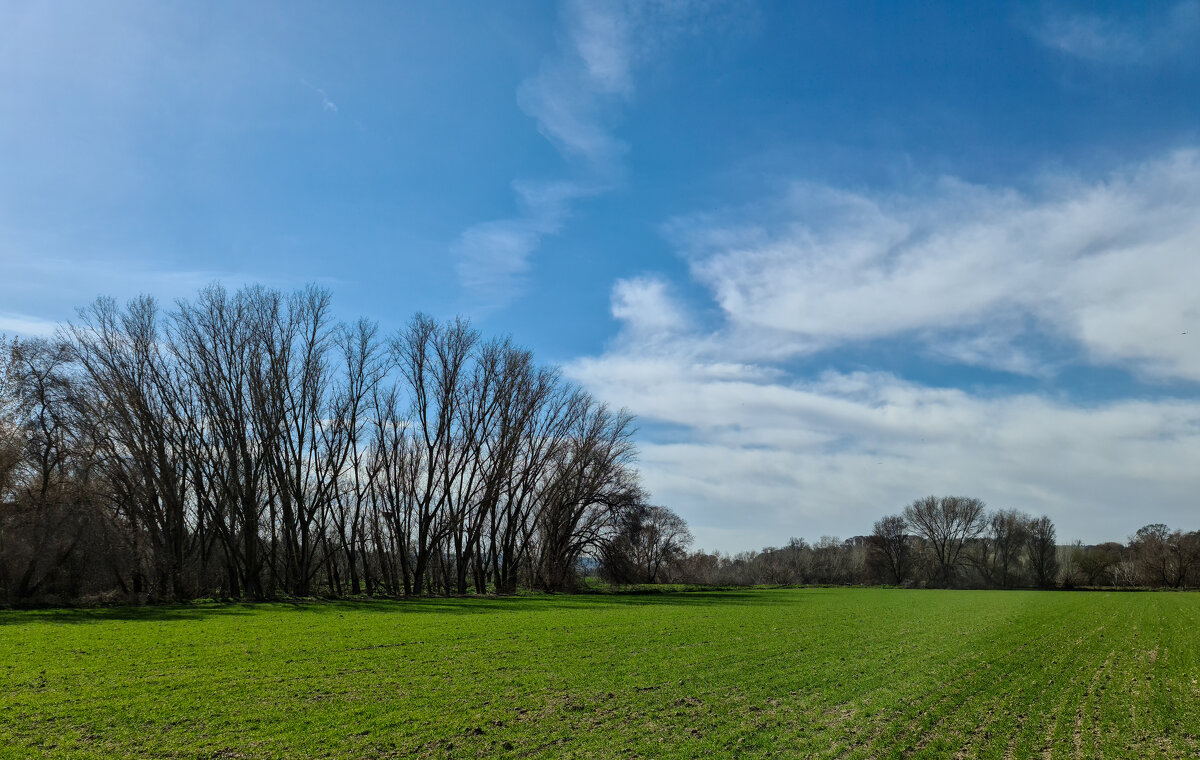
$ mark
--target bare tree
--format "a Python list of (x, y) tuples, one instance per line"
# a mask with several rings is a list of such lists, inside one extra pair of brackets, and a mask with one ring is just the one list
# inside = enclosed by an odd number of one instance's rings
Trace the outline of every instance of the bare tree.
[(980, 535), (985, 527), (984, 513), (985, 505), (981, 500), (969, 497), (948, 496), (942, 497), (929, 496), (915, 501), (904, 510), (904, 518), (929, 543), (937, 563), (939, 580), (946, 585), (951, 585), (960, 562), (963, 550), (967, 543)]
[[(190, 418), (191, 435), (201, 454), (193, 461), (193, 486), (200, 522), (222, 552), (229, 595), (261, 598), (268, 590), (263, 577), (264, 565), (275, 560), (275, 502), (267, 479), (266, 447), (284, 425), (277, 408), (264, 403), (264, 354), (261, 349), (262, 323), (279, 309), (280, 294), (254, 287), (231, 295), (218, 285), (203, 289), (195, 303), (181, 302), (172, 322), (170, 346), (182, 369), (194, 410)], [(264, 520), (271, 535), (270, 552), (264, 558), (261, 544)]]
[[(183, 597), (199, 593), (262, 598), (277, 593), (397, 593), (514, 591), (522, 584), (552, 589), (569, 588), (578, 562), (614, 535), (618, 516), (643, 500), (633, 465), (632, 417), (597, 402), (506, 339), (484, 342), (463, 319), (440, 323), (419, 314), (383, 348), (372, 323), (334, 324), (329, 292), (312, 286), (290, 294), (254, 285), (232, 293), (215, 284), (165, 314), (149, 296), (118, 306), (113, 299), (97, 298), (65, 332), (66, 344), (29, 344), (16, 354), (7, 341), (0, 404), (0, 585), (26, 595), (82, 568), (76, 535), (103, 549), (112, 584), (131, 597)], [(638, 559), (650, 577), (658, 577), (686, 537), (686, 526), (667, 510), (650, 509), (641, 532), (651, 551)], [(100, 519), (79, 529), (55, 509)], [(13, 359), (30, 359), (14, 372)]]
[(1200, 533), (1187, 533), (1177, 530), (1173, 531), (1165, 524), (1152, 524), (1140, 528), (1130, 541), (1130, 548), (1136, 560), (1140, 581), (1148, 585), (1178, 588), (1184, 585), (1193, 571), (1200, 567)]
[(1014, 510), (998, 510), (988, 515), (985, 531), (981, 539), (975, 542), (974, 551), (969, 551), (968, 556), (986, 582), (993, 587), (1008, 588), (1021, 582), (1021, 561), (1028, 543), (1030, 518), (1027, 514)]
[(57, 340), (36, 339), (3, 345), (7, 350), (0, 368), (0, 383), (8, 396), (0, 417), (0, 594), (15, 603), (49, 592), (64, 590), (69, 562), (76, 557), (86, 532), (96, 530), (96, 516), (91, 499), (91, 471), (94, 459), (75, 404), (76, 384), (70, 374), (71, 352), (69, 345)]
[(370, 406), (386, 370), (381, 358), (381, 346), (377, 340), (378, 326), (365, 320), (360, 320), (352, 326), (341, 326), (336, 332), (335, 342), (339, 350), (341, 362), (341, 379), (334, 391), (330, 419), (321, 425), (322, 439), (327, 450), (335, 449), (340, 437), (347, 449), (341, 474), (344, 484), (334, 489), (331, 513), (339, 542), (338, 550), (345, 558), (352, 594), (360, 594), (360, 566), (369, 594), (373, 591), (373, 581), (367, 556), (368, 551), (365, 518), (365, 512), (374, 481), (380, 469), (369, 465), (369, 446), (366, 432), (369, 416), (374, 410)]
[(603, 574), (611, 581), (617, 583), (656, 583), (661, 581), (665, 569), (683, 556), (693, 539), (685, 521), (666, 507), (649, 505), (639, 501), (618, 515), (615, 535), (604, 545), (600, 553)]
[(886, 568), (890, 580), (897, 584), (903, 584), (909, 579), (912, 568), (913, 553), (911, 541), (908, 534), (909, 526), (903, 515), (889, 515), (875, 522), (870, 538), (872, 550)]
[(579, 409), (578, 395), (560, 383), (557, 371), (534, 368), (530, 353), (510, 353), (506, 360), (506, 384), (509, 390), (501, 409), (492, 481), (494, 492), (489, 494), (488, 553), (496, 590), (500, 593), (514, 593), (526, 568), (532, 564), (537, 518), (551, 491), (547, 488), (555, 462), (570, 444), (573, 420)]
[(1048, 516), (1044, 516), (1030, 520), (1028, 526), (1025, 547), (1029, 562), (1033, 581), (1038, 587), (1047, 588), (1054, 585), (1058, 572), (1056, 536), (1055, 526)]
[(620, 510), (636, 502), (641, 494), (630, 466), (634, 455), (632, 418), (626, 411), (614, 412), (581, 391), (573, 396), (571, 423), (565, 444), (549, 464), (552, 470), (544, 489), (541, 507), (536, 517), (536, 545), (539, 553), (536, 564), (537, 585), (548, 590), (566, 590), (574, 583), (576, 563), (583, 554), (599, 547), (613, 527)]
[(407, 489), (414, 501), (415, 529), (410, 537), (414, 545), (414, 593), (424, 591), (427, 573), (443, 538), (449, 535), (454, 527), (448, 518), (463, 506), (455, 500), (455, 483), (470, 463), (470, 449), (463, 444), (460, 407), (463, 400), (465, 369), (479, 336), (464, 320), (456, 320), (441, 326), (425, 315), (418, 314), (391, 343), (392, 354), (408, 386), (412, 399), (410, 417), (414, 441), (410, 451), (407, 472), (411, 479)]
[(194, 535), (189, 528), (192, 460), (194, 455), (186, 412), (179, 406), (176, 389), (183, 380), (163, 350), (162, 316), (154, 299), (142, 296), (131, 301), (123, 311), (112, 299), (101, 298), (79, 313), (79, 322), (70, 326), (76, 358), (87, 379), (86, 403), (82, 404), (93, 426), (104, 427), (102, 465), (110, 482), (115, 483), (113, 505), (128, 524), (137, 557), (146, 564), (135, 568), (134, 591), (141, 591), (143, 571), (151, 577), (151, 594), (182, 598), (189, 593), (184, 584), (184, 565), (194, 547)]

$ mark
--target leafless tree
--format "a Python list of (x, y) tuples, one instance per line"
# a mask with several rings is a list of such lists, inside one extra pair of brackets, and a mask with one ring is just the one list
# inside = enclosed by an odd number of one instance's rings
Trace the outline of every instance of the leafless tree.
[(933, 552), (937, 564), (939, 581), (950, 586), (961, 560), (964, 547), (983, 532), (986, 524), (984, 518), (985, 505), (981, 500), (969, 497), (951, 496), (938, 497), (930, 496), (916, 500), (905, 509), (904, 516), (910, 525), (927, 541)]
[(445, 561), (439, 550), (442, 540), (450, 535), (453, 526), (448, 517), (464, 507), (456, 497), (455, 484), (470, 464), (470, 447), (464, 444), (461, 408), (466, 381), (466, 368), (479, 335), (464, 321), (457, 320), (441, 325), (419, 313), (391, 343), (392, 355), (408, 387), (413, 402), (409, 418), (414, 440), (410, 446), (406, 474), (411, 478), (406, 487), (413, 500), (413, 528), (410, 538), (415, 551), (413, 573), (415, 594), (423, 593), (431, 564), (436, 558)]
[(603, 545), (600, 555), (604, 575), (611, 581), (617, 583), (656, 583), (661, 581), (666, 568), (683, 556), (693, 539), (685, 521), (668, 508), (650, 505), (638, 501), (618, 515), (615, 535)]
[(1028, 525), (1025, 548), (1027, 554), (1033, 582), (1039, 587), (1046, 588), (1053, 586), (1056, 580), (1058, 572), (1056, 536), (1055, 526), (1048, 516), (1042, 516), (1031, 520)]
[(1025, 555), (1028, 542), (1030, 517), (1020, 511), (1002, 509), (991, 513), (986, 519), (986, 527), (981, 536), (968, 549), (966, 555), (987, 584), (994, 587), (1007, 588), (1021, 584), (1022, 569), (1021, 560)]
[(194, 535), (189, 529), (192, 460), (196, 453), (191, 447), (190, 426), (175, 390), (183, 380), (163, 350), (162, 316), (154, 299), (140, 296), (121, 310), (113, 299), (101, 298), (79, 313), (79, 321), (69, 327), (76, 358), (87, 380), (83, 404), (91, 426), (104, 428), (102, 466), (113, 489), (113, 506), (127, 523), (138, 563), (133, 582), (135, 591), (142, 590), (144, 573), (151, 579), (150, 593), (182, 599), (191, 592), (184, 585), (184, 565), (194, 547)]
[(1195, 570), (1200, 568), (1200, 532), (1185, 533), (1179, 530), (1173, 531), (1165, 524), (1152, 524), (1140, 528), (1130, 541), (1130, 549), (1135, 559), (1139, 580), (1146, 585), (1178, 588), (1184, 585)]
[(598, 549), (613, 527), (620, 510), (636, 502), (641, 494), (630, 466), (634, 456), (632, 417), (625, 411), (614, 412), (581, 391), (573, 394), (568, 432), (565, 443), (549, 463), (551, 469), (535, 521), (537, 556), (535, 567), (537, 585), (548, 590), (564, 590), (573, 586), (577, 561), (588, 551)]
[(61, 592), (68, 563), (77, 557), (86, 533), (95, 527), (97, 518), (91, 499), (93, 454), (75, 405), (76, 384), (70, 374), (71, 354), (69, 346), (58, 340), (34, 339), (3, 344), (5, 355), (0, 362), (0, 383), (7, 396), (0, 415), (0, 595), (13, 602), (28, 600), (54, 587)]
[(352, 594), (361, 593), (360, 569), (369, 594), (373, 591), (374, 584), (369, 561), (366, 512), (375, 477), (379, 474), (379, 468), (371, 466), (369, 440), (366, 432), (373, 410), (371, 403), (386, 372), (377, 338), (378, 327), (364, 319), (351, 326), (342, 325), (336, 332), (335, 340), (341, 359), (341, 378), (333, 392), (330, 418), (321, 424), (322, 438), (326, 450), (334, 450), (341, 439), (347, 448), (341, 475), (343, 483), (334, 489), (331, 513), (338, 538), (338, 553), (344, 555)]
[[(191, 436), (200, 452), (192, 467), (194, 497), (198, 507), (198, 523), (203, 529), (205, 554), (216, 543), (223, 557), (229, 595), (261, 598), (268, 590), (263, 577), (266, 564), (275, 562), (275, 503), (267, 478), (268, 459), (265, 450), (284, 425), (277, 408), (265, 403), (264, 353), (262, 349), (262, 323), (280, 308), (280, 294), (260, 288), (251, 288), (232, 295), (217, 285), (202, 290), (196, 303), (181, 302), (172, 322), (170, 346), (181, 368), (194, 412), (189, 416)], [(271, 537), (269, 553), (264, 557), (262, 538), (264, 520)]]
[(897, 584), (903, 584), (908, 580), (912, 570), (913, 548), (908, 532), (909, 528), (908, 523), (902, 515), (889, 515), (875, 522), (870, 538), (872, 550), (885, 567), (890, 581)]

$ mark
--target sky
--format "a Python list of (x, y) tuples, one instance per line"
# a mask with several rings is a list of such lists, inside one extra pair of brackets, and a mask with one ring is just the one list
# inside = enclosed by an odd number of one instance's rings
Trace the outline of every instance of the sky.
[(874, 520), (928, 494), (960, 494), (1054, 518), (1061, 541), (1122, 540), (1148, 522), (1200, 528), (1200, 0), (1137, 3), (621, 2), (252, 3), (102, 3), (2, 0), (0, 25), (0, 333), (42, 335), (99, 295), (153, 294), (168, 304), (209, 283), (329, 286), (341, 317), (368, 316), (392, 331), (416, 312), (467, 317), (487, 335), (508, 334), (602, 399), (637, 414), (641, 477), (652, 497), (688, 520), (699, 548), (734, 552), (826, 535), (865, 535)]

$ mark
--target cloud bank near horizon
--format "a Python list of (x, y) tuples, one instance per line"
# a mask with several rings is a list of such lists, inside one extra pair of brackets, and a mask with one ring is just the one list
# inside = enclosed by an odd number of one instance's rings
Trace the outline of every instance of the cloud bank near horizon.
[[(999, 505), (1052, 515), (1063, 539), (1121, 539), (1145, 522), (1191, 523), (1195, 513), (1194, 463), (1200, 460), (1200, 342), (1200, 305), (1193, 285), (1200, 281), (1200, 153), (1189, 148), (1089, 179), (1047, 174), (1033, 190), (972, 186), (948, 178), (906, 195), (867, 195), (796, 182), (758, 204), (673, 219), (665, 230), (687, 262), (690, 282), (675, 282), (655, 273), (618, 281), (612, 291), (612, 311), (622, 330), (605, 352), (569, 363), (566, 372), (605, 399), (627, 406), (643, 420), (643, 469), (654, 497), (686, 513), (705, 547), (746, 549), (783, 542), (790, 534), (814, 538), (849, 524), (866, 533), (874, 519), (928, 493), (969, 493)], [(846, 353), (880, 347), (944, 369), (1027, 376), (1033, 388), (931, 384), (882, 368), (856, 369)], [(1143, 392), (1094, 400), (1069, 394), (1047, 381), (1068, 371), (1127, 372)], [(697, 285), (705, 297), (700, 303), (679, 294)]]

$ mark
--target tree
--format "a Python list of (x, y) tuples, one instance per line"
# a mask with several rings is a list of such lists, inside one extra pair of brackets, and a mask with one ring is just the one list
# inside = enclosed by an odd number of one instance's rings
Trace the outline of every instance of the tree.
[(975, 565), (990, 585), (1002, 588), (1008, 588), (1020, 582), (1020, 561), (1025, 552), (1028, 539), (1030, 518), (1027, 514), (1014, 510), (997, 510), (988, 516), (984, 540), (977, 543), (978, 551), (974, 558)]
[(1048, 516), (1042, 516), (1031, 520), (1028, 524), (1025, 547), (1033, 580), (1038, 587), (1048, 588), (1054, 585), (1058, 572), (1056, 536), (1055, 526)]
[(985, 527), (984, 513), (985, 505), (981, 500), (969, 497), (949, 496), (939, 497), (929, 496), (917, 500), (904, 509), (904, 517), (913, 528), (918, 531), (931, 547), (937, 564), (939, 581), (946, 585), (951, 585), (965, 545), (980, 535)]
[[(515, 591), (522, 584), (560, 590), (571, 584), (578, 562), (610, 540), (624, 511), (645, 501), (633, 466), (632, 417), (595, 400), (507, 339), (486, 341), (462, 318), (440, 323), (419, 314), (386, 345), (371, 322), (334, 323), (329, 292), (312, 286), (288, 293), (255, 285), (230, 292), (216, 284), (165, 312), (147, 295), (123, 304), (99, 297), (57, 341), (0, 342), (0, 588), (23, 598), (88, 584), (142, 598), (220, 595), (260, 598), (282, 591), (301, 595), (385, 590), (394, 593)], [(650, 547), (637, 561), (656, 578), (687, 530), (669, 514), (650, 509), (637, 545)]]
[(1130, 548), (1135, 558), (1140, 581), (1148, 585), (1178, 588), (1184, 585), (1195, 569), (1200, 568), (1200, 532), (1184, 533), (1179, 530), (1172, 531), (1165, 524), (1152, 524), (1140, 528), (1130, 541)]
[(461, 406), (464, 402), (463, 389), (467, 381), (466, 368), (479, 335), (461, 318), (441, 325), (425, 315), (417, 314), (391, 342), (391, 353), (406, 383), (412, 402), (409, 418), (412, 428), (406, 472), (409, 480), (405, 488), (412, 503), (409, 539), (414, 547), (414, 593), (424, 592), (427, 573), (435, 559), (440, 559), (439, 545), (455, 528), (451, 520), (464, 505), (456, 497), (454, 485), (470, 464), (470, 449), (462, 445), (463, 435)]
[(7, 397), (0, 415), (0, 594), (17, 603), (61, 587), (66, 566), (77, 554), (82, 541), (94, 522), (89, 477), (93, 461), (75, 404), (76, 384), (70, 374), (71, 351), (69, 345), (57, 340), (39, 339), (7, 343), (0, 380)]
[(903, 584), (908, 580), (912, 567), (912, 547), (908, 533), (909, 526), (903, 515), (889, 515), (875, 522), (871, 536), (869, 537), (872, 553), (885, 567), (890, 580), (897, 584)]
[(577, 561), (586, 553), (599, 549), (615, 525), (616, 517), (642, 497), (631, 464), (636, 451), (632, 442), (633, 418), (626, 410), (615, 412), (582, 391), (573, 393), (567, 435), (548, 463), (549, 473), (541, 492), (541, 505), (535, 517), (534, 539), (537, 550), (535, 565), (536, 585), (547, 590), (567, 590), (574, 584)]
[(183, 570), (196, 546), (190, 526), (193, 463), (197, 453), (191, 433), (195, 426), (179, 390), (187, 383), (168, 354), (168, 339), (163, 328), (163, 316), (154, 298), (144, 296), (132, 300), (122, 310), (113, 299), (100, 298), (79, 313), (79, 321), (69, 327), (75, 358), (87, 385), (81, 392), (81, 405), (91, 427), (99, 432), (101, 467), (111, 487), (112, 504), (119, 519), (125, 523), (135, 561), (132, 583), (134, 592), (181, 599), (189, 594)]
[(667, 507), (648, 505), (640, 501), (622, 512), (617, 521), (616, 533), (604, 546), (600, 553), (602, 574), (612, 583), (656, 583), (662, 581), (664, 570), (684, 555), (693, 538), (685, 521)]

